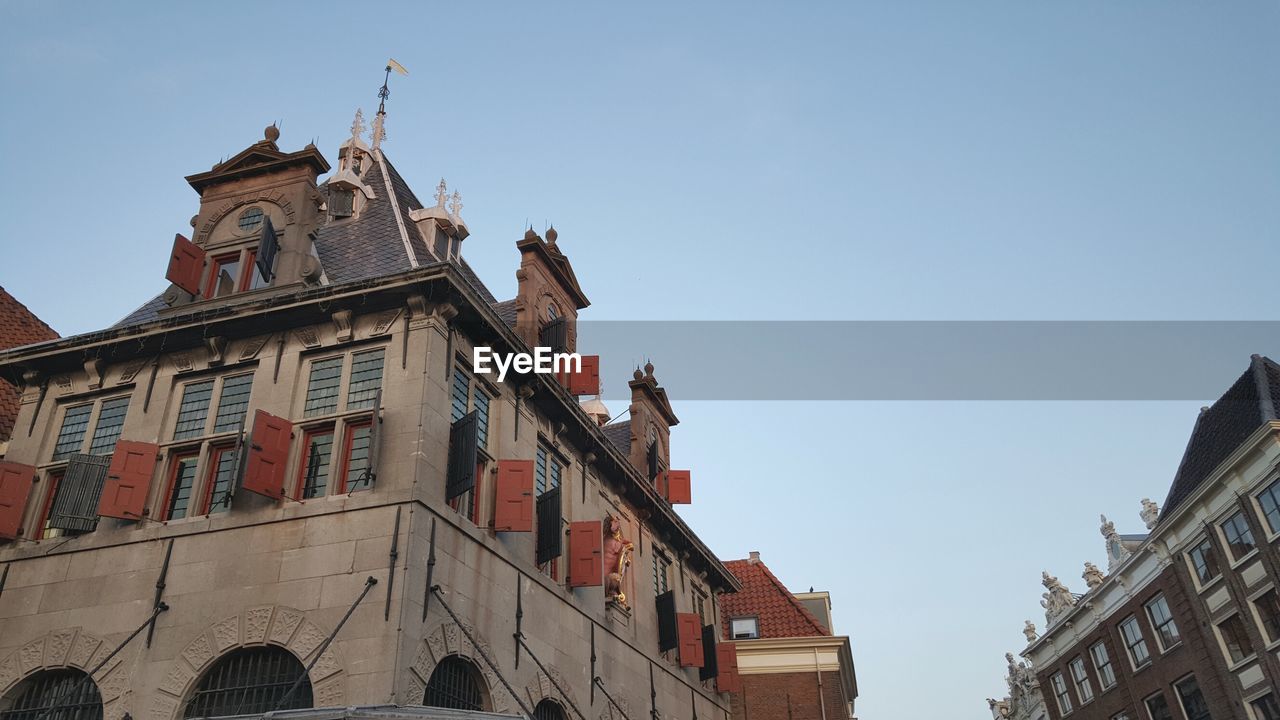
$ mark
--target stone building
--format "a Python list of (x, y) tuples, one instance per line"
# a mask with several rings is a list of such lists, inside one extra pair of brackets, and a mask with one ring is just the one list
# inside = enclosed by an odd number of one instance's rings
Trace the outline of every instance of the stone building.
[(833, 635), (830, 596), (825, 592), (791, 593), (761, 560), (758, 552), (752, 552), (747, 560), (727, 560), (725, 564), (741, 583), (741, 591), (720, 597), (722, 633), (735, 642), (741, 687), (731, 694), (733, 717), (743, 720), (789, 720), (807, 718), (818, 720), (852, 720), (858, 690), (849, 637)]
[[(36, 343), (57, 338), (58, 334), (3, 288), (0, 286), (0, 350)], [(8, 441), (12, 432), (19, 405), (18, 385), (22, 382), (20, 377), (7, 378), (0, 374), (0, 459), (4, 458)]]
[(1280, 365), (1255, 355), (1249, 367), (1217, 402), (1201, 411), (1162, 509), (1145, 499), (1139, 515), (1149, 533), (1124, 536), (1103, 516), (1101, 530), (1108, 559), (1107, 573), (1087, 562), (1082, 577), (1088, 591), (1077, 596), (1047, 572), (1044, 576), (1047, 629), (1041, 637), (1028, 632), (1029, 645), (1021, 655), (1030, 660), (1050, 717), (1146, 720), (1229, 718), (1276, 720), (1280, 715), (1280, 463)]
[(385, 114), (379, 112), (367, 137), (359, 114), (337, 153), (336, 170), (314, 145), (284, 151), (276, 128), (236, 155), (186, 179), (199, 197), (189, 237), (175, 237), (168, 263), (169, 288), (111, 328), (0, 353), (0, 373), (22, 381), (18, 427), (0, 470), (0, 671), (0, 718), (7, 720), (174, 719), (317, 708), (383, 707), (345, 716), (407, 716), (384, 708), (427, 706), (551, 718), (729, 717), (728, 689), (736, 687), (732, 644), (719, 641), (719, 597), (739, 584), (672, 508), (690, 500), (690, 472), (670, 467), (671, 428), (679, 422), (650, 365), (633, 373), (628, 420), (613, 424), (598, 397), (600, 358), (591, 356), (559, 374), (511, 373), (504, 381), (472, 371), (472, 349), (578, 351), (576, 320), (589, 302), (554, 231), (520, 237), (517, 297), (499, 302), (462, 258), (469, 232), (458, 195), (441, 182), (430, 205), (421, 203), (383, 151)]

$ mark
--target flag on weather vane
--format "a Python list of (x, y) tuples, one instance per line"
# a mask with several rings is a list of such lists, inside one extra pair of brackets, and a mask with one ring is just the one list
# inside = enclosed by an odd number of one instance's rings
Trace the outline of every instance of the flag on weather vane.
[(405, 68), (399, 63), (393, 59), (389, 59), (387, 66), (389, 70), (394, 70), (400, 74), (406, 76), (409, 74), (406, 68)]

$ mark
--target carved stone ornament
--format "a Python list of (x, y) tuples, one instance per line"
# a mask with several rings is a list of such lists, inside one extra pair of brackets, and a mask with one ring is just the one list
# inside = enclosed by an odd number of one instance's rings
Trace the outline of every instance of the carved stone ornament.
[(398, 308), (381, 312), (376, 316), (374, 324), (370, 332), (370, 336), (378, 336), (387, 333), (391, 326), (400, 315), (402, 310)]
[(1042, 575), (1042, 584), (1047, 590), (1042, 596), (1041, 604), (1045, 611), (1047, 626), (1051, 626), (1064, 615), (1068, 613), (1076, 603), (1076, 599), (1073, 594), (1054, 577), (1045, 571)]
[(1153, 530), (1158, 519), (1160, 510), (1158, 505), (1147, 497), (1141, 500), (1142, 509), (1140, 512), (1140, 517), (1143, 521), (1145, 526), (1148, 530)]
[(305, 347), (310, 348), (315, 348), (320, 346), (320, 339), (318, 333), (314, 327), (304, 327), (296, 330), (296, 335)]
[(73, 384), (69, 375), (59, 375), (53, 377), (53, 381), (60, 394), (67, 394), (72, 392)]
[(184, 372), (189, 372), (194, 370), (194, 363), (191, 354), (187, 352), (176, 352), (171, 355), (171, 359), (176, 369), (179, 373)]
[(88, 390), (94, 390), (100, 389), (103, 385), (104, 375), (106, 365), (105, 361), (100, 358), (93, 358), (85, 361), (84, 366), (85, 371), (88, 377)]
[(239, 361), (242, 362), (250, 360), (256, 357), (272, 336), (270, 335), (263, 336), (251, 339), (243, 346), (239, 355)]
[(1022, 631), (1027, 640), (1028, 644), (1034, 642), (1038, 636), (1036, 627), (1030, 620), (1026, 620)]
[(1105, 581), (1105, 576), (1093, 563), (1086, 561), (1084, 564), (1084, 571), (1081, 578), (1084, 579), (1089, 589), (1093, 590), (1100, 586)]
[(349, 342), (353, 337), (352, 323), (353, 313), (350, 309), (336, 311), (332, 313), (331, 318), (335, 328), (336, 338), (338, 342)]
[(149, 358), (140, 358), (129, 363), (124, 367), (118, 380), (119, 384), (131, 383), (136, 376), (149, 362)]
[(205, 344), (208, 350), (209, 354), (208, 362), (209, 366), (221, 366), (225, 361), (224, 355), (227, 347), (227, 339), (223, 336), (211, 336), (204, 339)]
[(1101, 523), (1100, 532), (1105, 539), (1106, 549), (1108, 560), (1108, 572), (1112, 572), (1132, 554), (1126, 547), (1115, 528), (1114, 523), (1108, 520), (1105, 515), (1100, 515)]

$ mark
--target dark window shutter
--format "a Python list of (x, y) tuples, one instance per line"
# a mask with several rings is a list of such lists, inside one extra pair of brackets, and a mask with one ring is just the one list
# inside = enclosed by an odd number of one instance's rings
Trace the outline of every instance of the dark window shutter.
[(602, 556), (603, 542), (603, 523), (599, 520), (570, 523), (569, 540), (569, 569), (567, 583), (568, 587), (600, 586), (603, 584), (603, 560)]
[(156, 444), (121, 440), (115, 445), (97, 512), (101, 516), (132, 520), (140, 520), (146, 509), (146, 502), (160, 449)]
[(341, 187), (330, 187), (328, 203), (331, 216), (335, 218), (343, 218), (353, 216), (354, 191)]
[(95, 530), (98, 520), (98, 508), (110, 461), (110, 457), (79, 454), (72, 456), (57, 490), (54, 502), (50, 510), (48, 523), (50, 527), (75, 532), (89, 532)]
[(536, 563), (540, 565), (562, 555), (562, 510), (560, 488), (556, 487), (541, 494), (537, 499), (537, 526)]
[(477, 413), (473, 410), (457, 420), (452, 425), (450, 433), (449, 453), (446, 486), (446, 500), (450, 500), (471, 490), (475, 487), (478, 456), (477, 431)]
[(534, 462), (530, 460), (498, 460), (495, 488), (494, 530), (506, 532), (533, 532), (534, 516)]
[(18, 537), (22, 528), (22, 518), (36, 475), (36, 469), (32, 466), (11, 462), (0, 461), (0, 538), (14, 539)]
[(677, 624), (677, 617), (674, 591), (669, 590), (656, 597), (655, 601), (658, 623), (658, 635), (659, 651), (663, 652), (676, 648), (679, 642)]
[(264, 281), (268, 283), (272, 280), (274, 263), (279, 247), (277, 234), (269, 217), (265, 217), (262, 225), (260, 242), (255, 261), (257, 269)]
[(291, 422), (260, 410), (256, 410), (248, 444), (247, 461), (241, 487), (246, 490), (274, 499), (283, 498), (286, 466), (291, 442), (293, 426)]
[(736, 644), (731, 642), (724, 642), (716, 646), (718, 672), (716, 679), (717, 692), (737, 692), (741, 690), (736, 651)]
[(699, 681), (705, 681), (716, 677), (718, 673), (718, 658), (717, 653), (716, 630), (715, 625), (707, 625), (702, 628), (702, 643), (704, 663), (699, 671)]
[(658, 459), (658, 451), (656, 442), (651, 442), (648, 447), (647, 452), (648, 480), (652, 482), (657, 480), (659, 470)]
[(380, 387), (375, 393), (373, 401), (373, 412), (369, 429), (369, 445), (367, 467), (364, 473), (365, 477), (358, 481), (359, 486), (365, 489), (372, 487), (376, 480), (381, 438), (381, 427), (382, 423), (381, 408), (382, 389)]
[(679, 647), (679, 659), (681, 667), (700, 667), (704, 664), (702, 638), (700, 620), (699, 616), (693, 613), (679, 613), (677, 617), (677, 623)]
[(539, 345), (550, 348), (554, 352), (568, 352), (568, 325), (567, 318), (562, 316), (551, 321), (542, 327), (539, 336)]
[(206, 252), (180, 234), (176, 234), (168, 268), (165, 278), (183, 290), (194, 295), (198, 295), (206, 257)]

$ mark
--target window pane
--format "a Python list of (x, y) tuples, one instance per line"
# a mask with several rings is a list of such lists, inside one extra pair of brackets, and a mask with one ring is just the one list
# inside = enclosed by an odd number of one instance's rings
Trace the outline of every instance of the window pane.
[(172, 484), (169, 497), (169, 506), (164, 516), (167, 521), (186, 517), (189, 509), (196, 472), (197, 459), (195, 455), (176, 458)]
[(1280, 640), (1280, 594), (1273, 588), (1258, 598), (1255, 602), (1264, 630), (1264, 634), (1269, 642)]
[(1221, 525), (1227, 541), (1228, 546), (1233, 558), (1238, 560), (1254, 549), (1254, 539), (1242, 512), (1237, 512)]
[(1237, 614), (1220, 623), (1218, 627), (1231, 662), (1236, 663), (1254, 654), (1252, 645), (1247, 635), (1239, 614)]
[(129, 396), (103, 401), (90, 447), (89, 453), (96, 455), (109, 454), (113, 452), (116, 441), (119, 439), (129, 404), (131, 398)]
[(347, 458), (345, 482), (345, 492), (350, 492), (370, 487), (371, 479), (368, 473), (369, 467), (369, 452), (371, 433), (371, 426), (366, 425), (352, 427), (347, 430), (351, 435), (348, 446), (349, 450)]
[(54, 449), (53, 460), (63, 459), (79, 451), (83, 443), (92, 409), (92, 403), (68, 408), (65, 413), (62, 425)]
[(758, 629), (758, 622), (756, 618), (736, 618), (731, 620), (731, 632), (734, 639), (751, 639), (759, 636)]
[(253, 375), (241, 375), (234, 377), (228, 378), (223, 381), (214, 428), (214, 432), (224, 432), (238, 429), (245, 416), (248, 406), (253, 379)]
[(1202, 586), (1212, 580), (1218, 577), (1220, 572), (1211, 539), (1207, 537), (1199, 545), (1191, 550), (1189, 554), (1198, 579)]
[(234, 447), (216, 448), (212, 454), (213, 475), (211, 476), (208, 494), (208, 513), (213, 514), (227, 511), (230, 507), (234, 485), (236, 465), (236, 453)]
[(239, 256), (235, 255), (224, 259), (215, 260), (213, 281), (211, 297), (221, 297), (235, 293), (240, 275), (240, 267)]
[(669, 560), (664, 556), (655, 551), (653, 564), (654, 572), (654, 582), (655, 596), (669, 591)]
[(305, 461), (303, 481), (301, 494), (303, 499), (307, 499), (322, 496), (326, 493), (334, 434), (332, 430), (308, 434), (304, 452)]
[(1177, 643), (1180, 639), (1180, 634), (1175, 622), (1170, 613), (1165, 597), (1162, 594), (1148, 604), (1147, 607), (1152, 624), (1156, 631), (1161, 647), (1166, 649)]
[(1120, 625), (1132, 663), (1136, 667), (1142, 666), (1149, 661), (1149, 652), (1135, 617), (1129, 617)]
[(1274, 693), (1250, 702), (1257, 720), (1280, 720), (1280, 701)]
[(1210, 720), (1211, 716), (1206, 702), (1195, 678), (1190, 678), (1177, 684), (1176, 688), (1186, 716), (1188, 720)]
[(1259, 495), (1258, 499), (1269, 527), (1272, 533), (1280, 533), (1280, 479), (1273, 483)]
[(477, 387), (473, 397), (474, 404), (474, 408), (477, 414), (477, 441), (480, 448), (487, 448), (487, 430), (489, 415), (490, 398), (482, 391)]
[(338, 357), (312, 362), (304, 408), (304, 417), (310, 417), (332, 413), (336, 411), (344, 357)]
[(1061, 714), (1066, 714), (1071, 712), (1073, 708), (1072, 703), (1067, 688), (1066, 683), (1061, 673), (1055, 673), (1051, 679), (1053, 689), (1058, 705)]
[(451, 422), (455, 422), (467, 414), (468, 410), (470, 390), (470, 378), (460, 370), (455, 370), (451, 398)]
[(1088, 677), (1084, 662), (1082, 658), (1076, 658), (1070, 662), (1070, 668), (1073, 680), (1076, 686), (1077, 694), (1082, 704), (1090, 701), (1093, 697), (1092, 687)]
[(1112, 667), (1106, 647), (1101, 642), (1091, 647), (1090, 652), (1101, 683), (1104, 690), (1115, 684), (1116, 680), (1113, 667)]
[(1152, 720), (1173, 720), (1173, 716), (1168, 704), (1163, 695), (1156, 695), (1146, 700), (1147, 709)]
[(368, 408), (372, 407), (378, 390), (381, 386), (384, 363), (384, 353), (381, 349), (354, 354), (347, 400), (347, 409), (351, 410)]
[(175, 440), (197, 437), (203, 434), (211, 400), (213, 385), (213, 380), (186, 384), (179, 411), (174, 436)]

